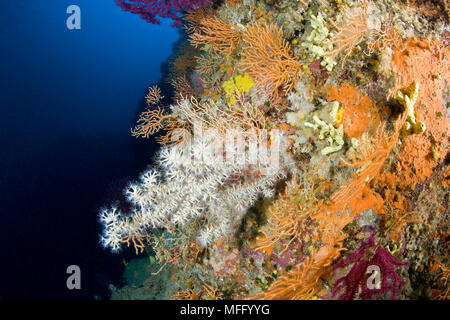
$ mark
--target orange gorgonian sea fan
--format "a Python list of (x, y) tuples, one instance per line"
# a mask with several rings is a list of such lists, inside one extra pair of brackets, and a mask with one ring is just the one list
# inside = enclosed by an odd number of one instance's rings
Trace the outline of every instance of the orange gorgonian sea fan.
[[(310, 216), (318, 222), (316, 229), (322, 234), (320, 238), (324, 245), (317, 251), (311, 252), (310, 257), (304, 262), (298, 265), (292, 272), (282, 276), (266, 291), (260, 293), (252, 298), (257, 299), (308, 299), (319, 292), (323, 276), (329, 272), (331, 264), (340, 256), (340, 252), (344, 250), (343, 241), (347, 236), (342, 230), (359, 212), (351, 209), (362, 203), (363, 195), (368, 189), (367, 185), (378, 173), (398, 140), (401, 128), (406, 120), (407, 115), (405, 111), (393, 124), (393, 132), (390, 136), (385, 129), (385, 123), (380, 124), (374, 136), (371, 140), (371, 144), (363, 147), (363, 159), (350, 158), (350, 161), (342, 160), (347, 166), (359, 168), (351, 182), (343, 185), (331, 198), (329, 203), (324, 206), (315, 214)], [(342, 214), (348, 204), (350, 208), (350, 214)], [(369, 193), (372, 202), (376, 203), (378, 199)], [(364, 210), (364, 203), (359, 209)]]
[(405, 112), (393, 123), (393, 132), (390, 136), (385, 127), (386, 123), (380, 123), (374, 135), (366, 145), (361, 146), (362, 157), (359, 160), (355, 155), (351, 154), (349, 162), (341, 157), (341, 161), (346, 165), (358, 169), (355, 173), (352, 181), (342, 186), (339, 191), (330, 198), (335, 203), (348, 203), (350, 199), (354, 199), (358, 195), (362, 194), (366, 185), (378, 175), (385, 162), (399, 138), (401, 129), (407, 118), (407, 113)]
[(189, 11), (183, 18), (186, 22), (185, 29), (189, 34), (192, 33), (197, 32), (200, 30), (199, 28), (202, 23), (202, 21), (214, 15), (214, 11), (211, 5), (210, 5), (203, 7), (196, 10)]
[(228, 6), (233, 8), (242, 3), (242, 0), (225, 0), (225, 1)]
[(182, 100), (185, 98), (189, 98), (195, 96), (195, 92), (191, 84), (185, 75), (172, 79), (170, 82), (174, 89), (175, 90), (174, 99), (177, 102)]
[(207, 51), (224, 55), (231, 55), (234, 51), (240, 41), (241, 37), (240, 33), (235, 28), (232, 24), (224, 22), (215, 16), (206, 16), (203, 20), (199, 22), (198, 26), (190, 36), (190, 42), (194, 47), (204, 46)]
[(159, 87), (155, 85), (150, 87), (149, 86), (149, 91), (147, 96), (145, 97), (148, 105), (153, 105), (157, 104), (165, 97), (161, 95), (161, 91)]
[(169, 300), (196, 300), (198, 299), (198, 295), (197, 294), (194, 290), (190, 289), (186, 289), (188, 290), (184, 290), (178, 291), (169, 298)]
[(291, 243), (297, 240), (302, 240), (301, 237), (307, 225), (311, 221), (307, 219), (310, 214), (313, 206), (319, 205), (317, 200), (312, 196), (313, 192), (306, 187), (304, 183), (299, 183), (294, 175), (291, 182), (288, 183), (284, 192), (280, 196), (269, 208), (269, 215), (267, 225), (264, 229), (260, 230), (261, 234), (257, 239), (255, 247), (258, 250), (271, 252), (274, 246), (280, 243), (281, 247), (280, 255), (288, 249)]
[(164, 124), (165, 120), (171, 117), (171, 115), (166, 115), (160, 108), (156, 108), (158, 109), (144, 111), (140, 116), (139, 120), (138, 120), (135, 128), (131, 130), (132, 136), (136, 137), (140, 137), (147, 138), (152, 135), (164, 128)]
[(244, 45), (242, 51), (242, 60), (240, 66), (242, 74), (248, 73), (255, 82), (259, 90), (264, 90), (271, 98), (275, 98), (279, 97), (281, 88), (285, 93), (293, 89), (298, 78), (301, 65), (292, 55), (290, 46), (283, 38), (282, 30), (273, 24), (266, 24), (256, 23), (247, 27), (243, 35)]
[(305, 261), (298, 265), (289, 272), (283, 275), (274, 282), (270, 288), (266, 291), (261, 292), (250, 299), (273, 300), (306, 300), (311, 298), (315, 295), (319, 293), (323, 281), (322, 277), (331, 271), (333, 261), (339, 257), (341, 251), (345, 250), (342, 245), (346, 235), (329, 224), (322, 231), (324, 245), (318, 250), (313, 250)]
[(308, 299), (317, 293), (320, 282), (321, 270), (322, 270), (321, 266), (316, 266), (314, 259), (314, 252), (305, 262), (297, 266), (289, 273), (280, 277), (277, 281), (276, 280), (267, 291), (261, 292), (251, 298), (251, 299), (264, 300), (304, 300)]
[(140, 117), (137, 122), (135, 127), (131, 129), (132, 136), (137, 137), (148, 138), (162, 130), (166, 133), (155, 138), (157, 142), (164, 145), (175, 144), (181, 142), (186, 137), (179, 134), (181, 133), (185, 134), (188, 129), (188, 125), (184, 123), (179, 122), (177, 116), (165, 113), (161, 108), (158, 107), (152, 110), (149, 109), (141, 113)]
[(346, 58), (350, 56), (353, 50), (362, 40), (365, 36), (368, 29), (367, 18), (368, 20), (368, 14), (365, 8), (363, 8), (362, 11), (359, 11), (352, 13), (347, 12), (348, 20), (345, 24), (343, 24), (337, 27), (338, 31), (332, 38), (330, 43), (333, 45), (334, 49), (326, 54), (331, 56), (335, 61), (339, 54), (344, 53), (344, 56), (341, 63), (345, 62)]

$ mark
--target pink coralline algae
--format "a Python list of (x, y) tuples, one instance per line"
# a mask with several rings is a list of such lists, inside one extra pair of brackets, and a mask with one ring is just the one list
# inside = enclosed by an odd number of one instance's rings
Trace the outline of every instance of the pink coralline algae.
[(210, 3), (212, 0), (116, 0), (116, 3), (124, 10), (132, 13), (139, 14), (142, 18), (148, 22), (156, 24), (160, 24), (161, 20), (157, 17), (163, 18), (168, 17), (174, 20), (173, 26), (182, 26), (182, 22), (181, 15), (183, 12), (187, 12), (198, 9)]
[[(353, 265), (346, 275), (336, 281), (332, 291), (334, 298), (339, 293), (341, 293), (337, 299), (344, 300), (354, 299), (357, 295), (360, 299), (367, 300), (371, 300), (390, 293), (390, 299), (396, 299), (397, 292), (400, 285), (405, 285), (404, 281), (400, 279), (395, 269), (396, 267), (409, 265), (405, 262), (400, 261), (387, 250), (380, 246), (376, 248), (375, 252), (369, 260), (374, 245), (374, 234), (373, 230), (371, 236), (360, 248), (345, 259), (334, 266), (335, 270), (339, 269), (343, 269), (353, 264)], [(372, 281), (378, 277), (374, 277), (373, 270), (379, 271), (379, 281)]]

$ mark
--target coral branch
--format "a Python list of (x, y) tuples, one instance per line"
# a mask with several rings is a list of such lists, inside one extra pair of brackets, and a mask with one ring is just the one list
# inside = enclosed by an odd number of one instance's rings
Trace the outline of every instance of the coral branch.
[(233, 25), (229, 23), (226, 23), (214, 16), (209, 16), (198, 23), (198, 27), (190, 36), (190, 42), (194, 47), (206, 46), (209, 51), (222, 54), (223, 55), (228, 55), (232, 54), (241, 38), (240, 33), (236, 31)]
[[(406, 283), (398, 277), (394, 267), (408, 265), (408, 262), (403, 262), (394, 257), (391, 253), (382, 247), (378, 246), (375, 252), (369, 260), (365, 257), (370, 253), (369, 250), (375, 246), (374, 239), (375, 232), (371, 229), (371, 234), (359, 249), (334, 266), (335, 270), (344, 268), (352, 264), (351, 270), (343, 277), (337, 280), (332, 291), (332, 295), (335, 296), (342, 292), (337, 299), (346, 300), (358, 297), (365, 300), (372, 299), (383, 294), (391, 293), (390, 299), (395, 299), (399, 286)], [(379, 274), (375, 274), (375, 279), (381, 279), (381, 282), (373, 283), (373, 285), (368, 285), (369, 278), (373, 273), (368, 272), (368, 267), (375, 267), (374, 270), (379, 270)]]
[(168, 17), (174, 20), (173, 26), (182, 26), (181, 11), (186, 12), (197, 9), (211, 2), (211, 0), (116, 0), (116, 2), (123, 10), (140, 15), (140, 17), (150, 23), (160, 24), (161, 22), (158, 16), (162, 18)]
[(298, 75), (301, 65), (298, 61), (293, 58), (289, 44), (283, 38), (282, 31), (277, 26), (272, 24), (264, 25), (256, 23), (247, 27), (243, 37), (244, 41), (244, 46), (242, 52), (242, 59), (240, 67), (243, 74), (248, 73), (255, 82), (260, 91), (264, 91), (269, 95), (275, 98), (280, 95), (280, 89), (284, 89), (285, 94), (293, 89), (298, 78)]
[(340, 53), (345, 53), (344, 57), (342, 61), (343, 64), (347, 57), (351, 54), (354, 47), (360, 43), (368, 29), (367, 20), (368, 16), (366, 11), (364, 8), (362, 12), (348, 13), (348, 22), (338, 28), (337, 34), (335, 35), (330, 43), (333, 45), (334, 49), (327, 53), (334, 61)]

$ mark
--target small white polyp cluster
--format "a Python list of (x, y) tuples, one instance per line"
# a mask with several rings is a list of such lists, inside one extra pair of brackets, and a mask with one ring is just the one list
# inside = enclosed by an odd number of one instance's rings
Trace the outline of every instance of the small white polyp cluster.
[[(131, 183), (123, 192), (132, 206), (132, 212), (124, 214), (115, 207), (101, 210), (98, 218), (104, 227), (101, 242), (103, 246), (115, 251), (119, 250), (125, 237), (144, 237), (152, 228), (183, 227), (196, 218), (203, 223), (196, 240), (205, 247), (218, 240), (232, 235), (249, 207), (256, 201), (259, 196), (270, 197), (273, 193), (272, 187), (277, 180), (284, 176), (287, 163), (293, 165), (281, 147), (279, 151), (280, 161), (276, 165), (272, 162), (255, 164), (247, 152), (236, 154), (238, 161), (217, 161), (217, 158), (210, 156), (202, 156), (205, 150), (215, 149), (215, 145), (223, 141), (212, 136), (206, 136), (201, 139), (196, 139), (188, 145), (184, 143), (163, 147), (158, 155), (158, 167), (144, 172), (140, 177), (139, 182)], [(266, 175), (254, 174), (271, 167)], [(230, 148), (227, 153), (234, 152)], [(246, 176), (250, 171), (253, 175)], [(241, 175), (241, 179), (234, 178)]]

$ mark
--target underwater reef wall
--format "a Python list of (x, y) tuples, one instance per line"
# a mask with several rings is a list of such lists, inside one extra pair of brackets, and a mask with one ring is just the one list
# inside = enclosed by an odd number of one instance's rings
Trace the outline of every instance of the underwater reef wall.
[(114, 253), (131, 246), (148, 266), (139, 268), (139, 283), (112, 289), (112, 299), (448, 299), (450, 290), (449, 275), (449, 154), (450, 14), (448, 1), (356, 0), (281, 1), (271, 0), (177, 1), (119, 1), (119, 6), (153, 23), (159, 23), (156, 16), (170, 17), (187, 32), (187, 39), (170, 60), (170, 80), (175, 92), (173, 105), (163, 105), (160, 88), (149, 87), (146, 109), (130, 133), (140, 139), (155, 139), (162, 145), (154, 164), (124, 190), (124, 198), (101, 210), (99, 218), (104, 227), (100, 242)]

